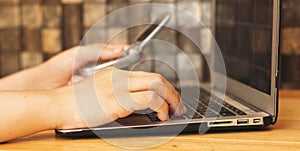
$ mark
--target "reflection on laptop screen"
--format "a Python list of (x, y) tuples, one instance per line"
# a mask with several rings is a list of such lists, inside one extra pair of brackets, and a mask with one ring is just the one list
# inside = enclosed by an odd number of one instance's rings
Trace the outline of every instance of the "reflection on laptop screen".
[[(216, 39), (221, 50), (224, 58), (228, 78), (236, 80), (260, 91), (270, 94), (271, 80), (271, 67), (272, 45), (272, 27), (273, 5), (273, 0), (217, 0), (216, 11)], [(216, 70), (218, 71), (218, 65), (215, 65)]]

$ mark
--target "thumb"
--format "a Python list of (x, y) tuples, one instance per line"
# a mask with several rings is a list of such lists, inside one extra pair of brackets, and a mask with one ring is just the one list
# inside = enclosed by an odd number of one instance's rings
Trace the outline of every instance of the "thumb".
[(100, 62), (102, 62), (108, 60), (115, 59), (121, 56), (124, 50), (124, 47), (116, 47), (112, 49), (104, 49), (102, 53), (100, 55)]

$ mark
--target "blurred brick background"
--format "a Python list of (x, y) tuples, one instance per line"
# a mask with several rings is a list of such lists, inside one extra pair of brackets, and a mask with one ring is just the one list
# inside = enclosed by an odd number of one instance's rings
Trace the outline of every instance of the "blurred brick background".
[(282, 0), (282, 4), (281, 25), (281, 49), (280, 47), (281, 53), (281, 86), (284, 88), (300, 88), (300, 10), (300, 1), (298, 0)]
[[(188, 11), (198, 18), (204, 21), (208, 27), (211, 25), (210, 13), (201, 13), (201, 11), (206, 12), (211, 11), (211, 1), (209, 0), (116, 0), (0, 0), (0, 73), (2, 77), (16, 71), (36, 65), (44, 61), (63, 50), (79, 44), (84, 35), (96, 22), (107, 14), (115, 10), (129, 5), (152, 2), (157, 3), (162, 3), (171, 5), (175, 5)], [(196, 68), (201, 68), (201, 58), (200, 54), (195, 54), (196, 49), (185, 37), (170, 29), (166, 29), (157, 39), (164, 40), (181, 47), (181, 49), (187, 50), (189, 55), (198, 63)], [(114, 26), (107, 24), (111, 21), (107, 22), (105, 27), (100, 27), (94, 28), (90, 37), (85, 39), (84, 44), (92, 43), (122, 28), (122, 24), (126, 18), (117, 18), (120, 23), (119, 27), (115, 25)], [(172, 68), (164, 63), (149, 61), (140, 65), (146, 70), (162, 73), (165, 76), (172, 82), (176, 82), (177, 76)], [(113, 44), (127, 43), (131, 43), (133, 38), (144, 28), (137, 27), (135, 28), (126, 30), (109, 42)], [(175, 66), (177, 59), (176, 50), (166, 50), (160, 55), (163, 60), (169, 62), (171, 66)], [(139, 10), (142, 12), (134, 12), (128, 15), (137, 15), (147, 10)], [(200, 34), (207, 34), (199, 30), (194, 30)], [(187, 24), (189, 28), (194, 29), (193, 25)], [(148, 10), (149, 16), (151, 11), (160, 11), (158, 10)], [(179, 22), (175, 19), (176, 23), (181, 24), (185, 22)], [(183, 57), (178, 57), (183, 61)], [(203, 75), (198, 78), (203, 79)], [(151, 19), (155, 17), (150, 16)]]
[[(209, 12), (211, 9), (211, 0), (0, 0), (0, 75), (4, 76), (22, 69), (36, 65), (44, 61), (63, 50), (79, 44), (86, 31), (95, 23), (105, 15), (119, 8), (130, 5), (148, 2), (163, 3), (175, 5), (188, 11), (204, 22), (207, 27), (211, 27), (211, 17)], [(281, 59), (281, 86), (285, 88), (300, 88), (300, 13), (300, 0), (282, 0)], [(180, 34), (171, 30), (167, 30), (168, 34), (162, 34), (159, 38), (175, 44), (188, 53), (197, 64), (196, 68), (203, 70), (204, 66), (200, 55), (196, 53), (195, 47)], [(170, 81), (176, 81), (176, 76), (170, 67), (164, 64), (158, 62), (154, 63), (150, 61), (144, 63), (144, 66), (149, 66), (149, 70), (163, 73)], [(132, 43), (131, 39), (136, 35), (139, 28), (129, 29), (123, 32), (110, 43)], [(85, 43), (93, 43), (93, 39), (102, 38), (108, 35), (108, 33), (119, 29), (122, 27), (114, 27), (107, 25), (104, 27), (95, 28), (95, 37), (92, 39), (86, 39)], [(159, 55), (170, 62), (172, 62), (176, 65), (178, 61), (182, 61), (180, 55), (175, 58), (169, 56), (177, 56), (169, 54), (177, 52), (172, 50)], [(199, 32), (199, 36), (205, 36), (206, 32), (204, 30), (193, 28), (193, 24), (186, 28)], [(177, 20), (175, 24), (182, 24), (185, 20)], [(206, 76), (201, 75), (199, 80), (205, 80)], [(177, 65), (178, 69), (185, 66)]]

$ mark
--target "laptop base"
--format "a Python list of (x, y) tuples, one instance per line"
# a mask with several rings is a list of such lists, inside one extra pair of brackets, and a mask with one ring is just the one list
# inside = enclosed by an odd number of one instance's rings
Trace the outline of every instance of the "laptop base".
[[(71, 138), (90, 138), (94, 137), (101, 136), (101, 138), (106, 138), (129, 137), (134, 137), (157, 136), (169, 136), (189, 134), (202, 134), (207, 133), (230, 132), (248, 131), (257, 130), (265, 130), (266, 127), (272, 124), (272, 118), (273, 117), (269, 116), (263, 118), (263, 125), (238, 126), (218, 127), (213, 127), (207, 128), (208, 122), (195, 123), (186, 125), (182, 124), (176, 125), (164, 125), (158, 126), (154, 129), (153, 126), (148, 126), (136, 128), (130, 128), (126, 127), (117, 129), (95, 130), (93, 131), (89, 129), (81, 129), (80, 131), (64, 132), (60, 130), (56, 130), (55, 133), (56, 131), (57, 136)], [(206, 131), (200, 132), (199, 131), (199, 126), (201, 125), (202, 129)], [(178, 129), (184, 129), (179, 133), (178, 134)], [(141, 134), (141, 132), (142, 128), (143, 130)], [(136, 131), (133, 130), (136, 129)]]

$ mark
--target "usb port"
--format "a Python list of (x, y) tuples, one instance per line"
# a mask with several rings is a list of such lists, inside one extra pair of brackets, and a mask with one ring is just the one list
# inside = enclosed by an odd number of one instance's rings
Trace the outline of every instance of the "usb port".
[(254, 118), (253, 123), (260, 123), (260, 119), (255, 119)]
[(242, 120), (237, 120), (237, 124), (248, 124), (248, 119), (240, 119)]

